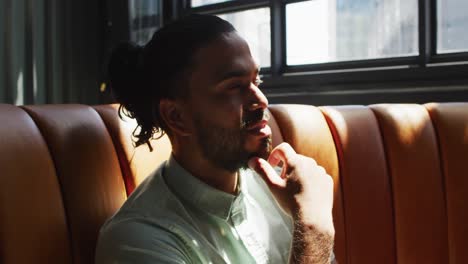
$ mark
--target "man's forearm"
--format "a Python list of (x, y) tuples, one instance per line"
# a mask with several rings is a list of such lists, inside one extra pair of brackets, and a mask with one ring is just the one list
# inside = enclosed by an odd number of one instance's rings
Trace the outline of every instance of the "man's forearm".
[(319, 231), (314, 226), (305, 224), (296, 220), (294, 225), (293, 238), (290, 259), (289, 263), (292, 264), (325, 264), (331, 263), (331, 259), (334, 241), (334, 235)]
[[(249, 160), (249, 167), (255, 170), (266, 182), (275, 198), (284, 211), (288, 213), (293, 219), (294, 223), (293, 239), (290, 258), (290, 263), (326, 264), (331, 262), (335, 230), (333, 224), (333, 217), (332, 213), (334, 192), (332, 177), (326, 173), (325, 169), (317, 164), (314, 159), (298, 154), (288, 143), (282, 143), (273, 149), (267, 161), (254, 157)], [(280, 162), (284, 165), (279, 175), (273, 167), (279, 166)]]

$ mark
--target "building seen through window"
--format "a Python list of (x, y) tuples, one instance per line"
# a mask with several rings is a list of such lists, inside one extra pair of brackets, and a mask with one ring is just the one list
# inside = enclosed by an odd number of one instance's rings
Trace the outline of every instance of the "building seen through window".
[(418, 16), (417, 1), (397, 0), (314, 0), (290, 4), (286, 6), (287, 65), (320, 63), (325, 62), (382, 58), (418, 55)]
[[(415, 57), (419, 55), (420, 13), (418, 0), (309, 0), (307, 1), (285, 1), (280, 5), (284, 10), (284, 16), (280, 18), (285, 26), (284, 31), (283, 62), (287, 65), (309, 65), (325, 63), (393, 58)], [(232, 23), (249, 44), (254, 58), (258, 61), (262, 68), (271, 67), (272, 49), (272, 16), (270, 4), (261, 4), (232, 11), (223, 8), (217, 11), (218, 6), (234, 6), (248, 3), (232, 0), (192, 0), (189, 5), (196, 13), (198, 8), (204, 8), (205, 12), (216, 15)], [(468, 51), (468, 17), (465, 12), (468, 8), (468, 0), (438, 0), (436, 8), (437, 12), (436, 36), (430, 36), (436, 39), (437, 46), (433, 51), (439, 54)], [(162, 0), (129, 0), (130, 34), (133, 41), (139, 44), (144, 44), (150, 39), (155, 30), (161, 26)]]
[(437, 21), (438, 21), (437, 30), (438, 33), (437, 40), (438, 49), (436, 50), (440, 53), (455, 52), (464, 52), (468, 51), (468, 1), (464, 0), (438, 0), (437, 5), (438, 16)]
[(204, 5), (219, 3), (223, 2), (232, 1), (230, 0), (192, 0), (191, 2), (191, 6), (194, 7), (196, 7)]
[(129, 10), (130, 38), (134, 42), (140, 45), (146, 44), (151, 38), (153, 34), (161, 25), (161, 0), (129, 0), (128, 4)]
[(271, 36), (270, 27), (270, 12), (269, 8), (260, 8), (245, 11), (235, 12), (220, 15), (218, 16), (230, 22), (244, 39), (249, 43), (252, 55), (262, 67), (270, 67), (271, 47), (270, 40)]

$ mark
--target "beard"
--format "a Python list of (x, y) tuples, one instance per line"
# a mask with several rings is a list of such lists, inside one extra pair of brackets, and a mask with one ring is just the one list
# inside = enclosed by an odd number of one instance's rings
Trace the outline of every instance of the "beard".
[(263, 110), (257, 110), (251, 113), (246, 114), (244, 119), (238, 128), (231, 129), (222, 127), (203, 120), (200, 116), (195, 116), (195, 124), (197, 131), (197, 139), (203, 155), (217, 167), (231, 172), (235, 172), (242, 168), (247, 168), (248, 160), (253, 157), (259, 157), (267, 159), (272, 149), (271, 138), (270, 136), (255, 141), (257, 146), (251, 146), (254, 150), (247, 150), (247, 144), (248, 132), (246, 128), (249, 124), (261, 121), (265, 114)]

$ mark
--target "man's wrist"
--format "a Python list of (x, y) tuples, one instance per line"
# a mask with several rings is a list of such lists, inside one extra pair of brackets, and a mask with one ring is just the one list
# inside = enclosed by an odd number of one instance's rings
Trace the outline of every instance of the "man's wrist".
[(306, 210), (302, 209), (308, 207), (301, 207), (296, 209), (292, 215), (295, 227), (309, 228), (310, 230), (314, 230), (314, 232), (323, 233), (327, 234), (334, 237), (335, 233), (333, 221), (333, 217), (331, 211), (329, 214), (325, 214), (322, 212), (310, 210)]
[(292, 249), (291, 258), (291, 263), (310, 263), (321, 264), (330, 263), (334, 242), (334, 229), (330, 230), (325, 230), (309, 223), (305, 223), (298, 218), (296, 218), (294, 222), (294, 228)]

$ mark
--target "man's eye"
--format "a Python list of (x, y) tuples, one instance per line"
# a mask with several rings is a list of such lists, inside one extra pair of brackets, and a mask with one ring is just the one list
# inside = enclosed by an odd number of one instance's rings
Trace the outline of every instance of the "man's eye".
[(257, 78), (256, 78), (254, 82), (255, 86), (257, 86), (257, 87), (261, 85), (263, 82), (259, 77)]
[(235, 84), (228, 86), (228, 90), (243, 90), (246, 86), (247, 85), (243, 84), (237, 83), (239, 84)]
[(258, 76), (253, 82), (244, 83), (245, 82), (239, 83), (234, 83), (228, 86), (228, 90), (241, 90), (248, 89), (252, 83), (256, 86), (260, 86), (263, 82)]

